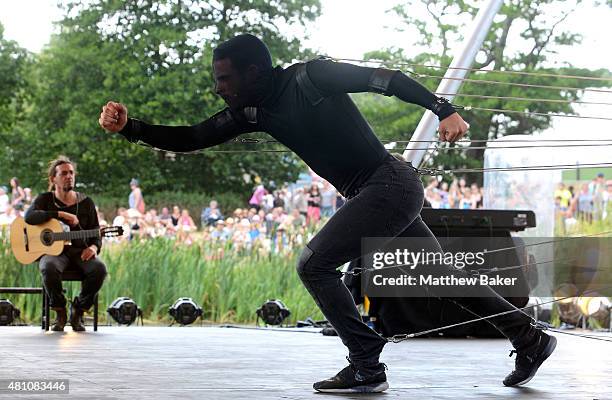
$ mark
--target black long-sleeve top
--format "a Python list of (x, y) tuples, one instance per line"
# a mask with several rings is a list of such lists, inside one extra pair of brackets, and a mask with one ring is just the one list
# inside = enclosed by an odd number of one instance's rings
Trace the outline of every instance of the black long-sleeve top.
[(260, 103), (242, 110), (225, 109), (199, 124), (191, 126), (174, 126), (152, 125), (130, 118), (126, 126), (120, 133), (132, 142), (140, 141), (160, 149), (177, 152), (195, 151), (225, 142), (245, 133), (259, 131), (266, 132), (293, 151), (307, 163), (316, 173), (326, 179), (345, 195), (360, 187), (364, 182), (383, 161), (388, 153), (347, 93), (372, 91), (399, 98), (403, 101), (420, 105), (431, 110), (442, 120), (454, 112), (451, 105), (443, 102), (420, 84), (398, 71), (370, 68), (324, 60), (314, 60), (306, 64), (307, 76), (322, 99), (315, 104), (296, 76), (303, 64), (295, 64), (285, 69), (278, 67), (272, 70), (266, 84), (261, 86)]
[[(71, 231), (87, 230), (92, 229), (99, 229), (99, 223), (94, 203), (92, 199), (79, 193), (77, 195), (77, 203), (71, 206), (67, 206), (54, 196), (52, 192), (45, 192), (36, 197), (31, 206), (27, 211), (25, 215), (25, 219), (26, 223), (33, 225), (41, 224), (53, 218), (58, 218), (58, 212), (61, 211), (76, 215), (80, 223), (75, 227), (70, 227)], [(99, 253), (103, 243), (99, 237), (97, 238), (90, 238), (85, 240), (79, 239), (72, 240), (72, 247), (83, 249), (91, 245), (96, 245)]]

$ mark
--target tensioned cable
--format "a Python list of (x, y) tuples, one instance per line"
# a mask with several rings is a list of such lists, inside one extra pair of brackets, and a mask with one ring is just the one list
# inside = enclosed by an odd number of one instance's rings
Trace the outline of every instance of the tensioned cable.
[[(555, 239), (547, 241), (534, 243), (526, 243), (513, 246), (506, 247), (498, 249), (489, 250), (482, 252), (483, 255), (488, 254), (498, 253), (506, 251), (515, 250), (530, 247), (538, 246), (548, 244), (554, 244), (562, 242), (598, 236), (603, 235), (612, 234), (612, 230), (608, 231), (596, 232), (597, 233), (568, 237), (564, 237), (559, 239)], [(366, 270), (376, 271), (381, 269), (400, 268), (409, 265), (397, 265), (393, 266), (388, 266), (380, 269), (356, 268), (354, 270), (342, 272), (343, 275), (349, 275), (356, 276)]]
[[(518, 311), (524, 313), (523, 311), (544, 305), (554, 303), (575, 297), (576, 296), (568, 296), (537, 304), (520, 308), (516, 307), (514, 309), (470, 320), (448, 325), (441, 327), (408, 334), (399, 334), (386, 338), (388, 342), (398, 343), (408, 339), (426, 335), (459, 326), (470, 324), (513, 313)], [(545, 330), (550, 329), (538, 321), (534, 327)], [(589, 338), (611, 342), (612, 340), (604, 338), (581, 336), (582, 337)], [(593, 290), (582, 293), (584, 294), (594, 292)], [(476, 314), (470, 311), (472, 314), (477, 315)], [(525, 313), (531, 318), (533, 317)]]
[[(555, 142), (554, 140), (541, 139), (543, 140), (515, 140), (482, 140), (460, 141), (455, 142), (455, 144), (468, 144), (468, 146), (440, 147), (440, 140), (420, 141), (413, 141), (413, 143), (430, 143), (426, 148), (416, 149), (417, 150), (423, 150), (427, 151), (427, 156), (420, 162), (418, 170), (420, 171), (425, 169), (421, 167), (433, 159), (434, 154), (439, 150), (448, 150), (456, 148), (465, 149), (471, 149), (475, 150), (480, 149), (507, 149), (532, 148), (579, 147), (594, 147), (607, 146), (611, 144), (605, 140), (597, 141), (600, 143), (594, 144), (575, 144), (575, 142), (581, 143), (580, 139), (574, 140), (558, 140), (562, 142), (572, 142), (572, 144), (560, 145), (531, 145), (509, 146), (480, 146), (470, 147), (470, 143), (522, 143)], [(411, 141), (393, 141), (389, 143), (411, 143)], [(597, 140), (585, 139), (581, 142), (594, 142)], [(434, 146), (430, 145), (434, 142)]]
[(528, 98), (524, 97), (500, 96), (480, 95), (474, 94), (448, 93), (434, 92), (434, 94), (441, 96), (468, 97), (472, 98), (485, 99), (512, 100), (510, 101), (525, 101), (543, 103), (553, 103), (576, 104), (580, 104), (603, 105), (612, 106), (612, 103), (604, 102), (578, 101), (559, 99)]
[[(587, 88), (583, 88), (560, 86), (549, 85), (531, 84), (511, 82), (505, 82), (490, 80), (481, 80), (468, 78), (448, 77), (421, 73), (409, 70), (404, 70), (405, 73), (418, 78), (430, 78), (442, 80), (446, 79), (449, 80), (455, 80), (474, 83), (483, 84), (500, 85), (520, 87), (525, 87), (560, 90), (577, 91), (584, 91), (606, 93), (612, 93), (612, 90)], [(343, 60), (359, 62), (359, 61), (368, 62), (368, 61), (344, 59), (336, 59), (329, 57), (334, 60)], [(380, 64), (384, 64), (384, 63), (377, 61), (371, 61)]]
[[(518, 311), (529, 318), (533, 321), (531, 324), (535, 329), (545, 330), (549, 330), (554, 332), (567, 334), (572, 336), (576, 336), (584, 338), (604, 341), (608, 342), (612, 342), (612, 338), (603, 338), (596, 336), (592, 335), (575, 333), (571, 333), (560, 330), (555, 329), (550, 324), (537, 320), (532, 316), (526, 313), (523, 309), (520, 309), (511, 303), (510, 304), (514, 307), (515, 311)], [(481, 316), (461, 304), (455, 301), (454, 299), (449, 299), (454, 303), (464, 310), (478, 317)], [(496, 293), (498, 298), (503, 299), (503, 297)], [(561, 299), (557, 300), (561, 302)], [(509, 354), (512, 355), (512, 352)], [(486, 321), (490, 323), (490, 321)]]
[(499, 172), (528, 171), (564, 170), (570, 170), (580, 168), (603, 168), (612, 167), (612, 163), (596, 163), (594, 164), (578, 164), (548, 165), (530, 166), (508, 167), (473, 168), (444, 169), (416, 168), (418, 173), (422, 175), (435, 175), (455, 173), (476, 173)]
[[(576, 296), (568, 296), (564, 298), (559, 298), (552, 301), (534, 305), (529, 307), (518, 308), (511, 303), (508, 303), (512, 306), (513, 310), (501, 313), (483, 317), (466, 307), (451, 298), (449, 300), (451, 301), (467, 312), (477, 317), (477, 319), (471, 320), (456, 324), (449, 325), (435, 329), (421, 332), (414, 334), (397, 334), (391, 337), (385, 338), (389, 342), (398, 343), (407, 339), (447, 329), (458, 326), (481, 321), (485, 321), (492, 323), (489, 319), (496, 316), (513, 313), (518, 311), (533, 321), (531, 324), (535, 329), (548, 330), (559, 333), (590, 339), (612, 342), (612, 340), (584, 334), (571, 333), (555, 329), (550, 325), (534, 319), (531, 315), (527, 314), (524, 310), (528, 308), (534, 308), (546, 304), (561, 301)], [(496, 296), (496, 297), (505, 301), (505, 299), (499, 294), (493, 290), (492, 291)], [(591, 290), (582, 293), (583, 295), (587, 293), (600, 291), (601, 287), (597, 289)], [(403, 268), (400, 267), (401, 272), (406, 272)]]
[[(445, 174), (478, 173), (501, 172), (534, 171), (574, 170), (588, 168), (605, 168), (612, 167), (612, 163), (588, 163), (584, 164), (572, 164), (550, 165), (525, 166), (509, 167), (470, 168), (443, 169), (433, 168), (413, 167), (418, 174), (434, 176)], [(203, 150), (199, 150), (192, 152), (179, 152), (182, 154), (207, 153), (291, 153), (291, 150)]]
[[(559, 146), (551, 145), (536, 145), (514, 146), (479, 146), (471, 147), (467, 146), (445, 147), (441, 147), (435, 149), (437, 150), (466, 150), (499, 149), (513, 149), (536, 148), (561, 148), (584, 147), (601, 147), (612, 146), (612, 143), (608, 143), (606, 144), (598, 144), (558, 145)], [(432, 147), (426, 147), (422, 148), (416, 148), (413, 150), (429, 150), (434, 148)]]
[(453, 67), (448, 67), (434, 66), (422, 64), (409, 64), (405, 64), (405, 65), (429, 68), (445, 69), (460, 70), (465, 70), (473, 72), (498, 73), (500, 74), (513, 75), (529, 76), (544, 77), (561, 78), (565, 79), (567, 78), (571, 79), (586, 80), (598, 81), (607, 82), (612, 82), (612, 78), (582, 76), (578, 75), (565, 74), (543, 73), (520, 71), (496, 70), (487, 70), (471, 68)]
[(599, 340), (608, 342), (612, 342), (612, 340), (598, 336), (586, 334), (577, 333), (573, 332), (567, 332), (563, 330), (551, 327), (547, 325), (544, 329), (545, 330), (549, 330), (556, 333), (564, 334), (572, 336), (580, 337), (590, 339)]
[[(610, 146), (612, 143), (601, 143), (603, 144), (583, 145), (579, 145), (539, 146), (535, 145), (529, 146), (504, 146), (488, 147), (484, 146), (472, 147), (425, 147), (416, 150), (429, 150), (433, 151), (440, 150), (448, 150), (453, 151), (460, 150), (513, 149), (521, 148), (572, 147)], [(180, 154), (193, 154), (216, 153), (226, 153), (230, 154), (235, 153), (293, 153), (293, 150), (283, 149), (268, 149), (248, 150), (244, 149), (238, 150), (210, 150), (202, 149), (191, 151), (171, 151), (171, 153)], [(418, 169), (422, 175), (428, 175), (442, 173), (450, 173), (457, 170), (433, 170), (425, 168)], [(252, 144), (269, 143), (281, 143), (275, 140), (263, 140), (259, 142), (255, 139), (249, 138), (244, 141), (235, 140), (235, 142)], [(162, 151), (162, 150), (141, 141), (137, 142), (143, 146), (152, 148), (153, 150)], [(574, 168), (586, 166), (590, 164), (572, 164)], [(387, 143), (409, 143), (409, 141), (391, 141)], [(414, 141), (425, 143), (438, 143), (435, 141)], [(454, 143), (471, 143), (464, 141), (458, 141)], [(556, 168), (548, 168), (547, 169), (553, 170)], [(487, 172), (483, 170), (482, 172)]]
[(531, 72), (521, 71), (495, 70), (489, 70), (473, 68), (457, 67), (448, 67), (397, 61), (371, 60), (365, 60), (345, 58), (336, 58), (329, 56), (323, 56), (331, 59), (341, 61), (349, 61), (363, 63), (375, 63), (393, 66), (396, 65), (402, 65), (438, 69), (443, 69), (462, 70), (475, 72), (494, 73), (514, 75), (535, 76), (543, 77), (566, 78), (572, 78), (582, 80), (607, 81), (612, 82), (612, 78), (594, 77), (575, 75)]
[(509, 86), (519, 87), (538, 88), (556, 90), (579, 91), (599, 92), (600, 93), (612, 93), (612, 90), (587, 88), (580, 88), (560, 86), (532, 84), (509, 82), (504, 82), (488, 80), (480, 80), (468, 78), (446, 77), (419, 73), (411, 71), (405, 71), (409, 74), (418, 78), (432, 78), (442, 80), (453, 80), (481, 84), (485, 84)]
[(571, 114), (547, 113), (537, 112), (523, 111), (503, 109), (493, 108), (488, 108), (469, 106), (456, 106), (455, 109), (460, 109), (468, 111), (472, 110), (476, 110), (489, 112), (500, 113), (507, 113), (529, 115), (533, 115), (553, 117), (564, 117), (568, 118), (589, 119), (608, 120), (612, 120), (612, 117), (588, 116), (577, 115)]
[[(479, 173), (498, 172), (533, 171), (573, 170), (575, 169), (594, 168), (605, 168), (612, 167), (612, 163), (588, 163), (584, 164), (573, 164), (551, 165), (526, 166), (510, 167), (471, 168), (443, 169), (433, 168), (413, 167), (418, 174), (423, 175), (435, 176), (443, 174)], [(186, 154), (209, 153), (290, 153), (293, 151), (287, 150), (277, 150), (273, 149), (269, 150), (261, 149), (263, 150), (200, 150), (189, 152), (173, 152), (175, 153)], [(440, 150), (446, 148), (435, 148), (431, 150)], [(431, 149), (422, 149), (426, 151)]]
[(488, 254), (506, 251), (521, 248), (531, 247), (540, 245), (556, 243), (573, 240), (586, 238), (604, 235), (612, 234), (612, 230), (608, 231), (598, 232), (591, 234), (576, 236), (565, 237), (558, 239), (554, 239), (549, 241), (533, 243), (526, 243), (514, 246), (491, 250), (489, 250), (485, 253)]
[[(517, 139), (513, 140), (501, 139), (473, 139), (469, 140), (460, 140), (453, 143), (458, 144), (481, 143), (495, 142), (493, 143), (509, 143), (526, 142), (530, 143), (539, 142), (576, 142), (580, 143), (585, 142), (585, 143), (596, 142), (608, 142), (612, 143), (612, 139)], [(280, 143), (279, 141), (272, 139), (263, 139), (246, 137), (244, 138), (237, 138), (233, 140), (234, 142), (250, 144)], [(429, 140), (396, 140), (388, 139), (381, 142), (386, 143), (437, 143), (440, 141), (435, 139)]]
[[(536, 329), (545, 330), (549, 330), (554, 332), (568, 334), (568, 335), (597, 340), (612, 342), (612, 337), (611, 339), (598, 337), (599, 336), (592, 335), (575, 333), (571, 333), (556, 329), (551, 325), (542, 321), (538, 321), (532, 316), (526, 313), (523, 309), (520, 309), (511, 303), (509, 304), (517, 311), (518, 311), (532, 320), (531, 325)], [(473, 311), (454, 300), (455, 299), (450, 298), (450, 301), (454, 303), (464, 310), (468, 312), (477, 317), (482, 317)], [(494, 292), (499, 299), (506, 300), (496, 292)], [(556, 299), (556, 301), (561, 301), (565, 299)], [(496, 326), (489, 321), (487, 321), (494, 326)], [(595, 290), (591, 290), (584, 293), (590, 292)], [(509, 354), (512, 355), (515, 350)], [(536, 308), (538, 305), (536, 303)]]
[[(554, 260), (520, 264), (507, 267), (493, 268), (474, 270), (463, 270), (466, 275), (485, 275), (494, 272), (499, 272), (523, 268), (541, 264), (549, 264), (554, 263), (563, 264), (567, 264), (571, 261), (575, 261), (575, 259), (570, 260)], [(417, 266), (413, 264), (401, 264), (399, 265), (393, 265), (376, 268), (363, 268), (359, 267), (354, 269), (351, 271), (347, 271), (343, 273), (344, 275), (357, 276), (361, 275), (366, 271), (378, 272), (395, 269), (399, 269), (406, 274), (406, 272), (403, 267)], [(487, 252), (482, 252), (483, 254), (487, 254)], [(461, 271), (458, 268), (457, 271)]]
[[(514, 146), (478, 146), (472, 147), (466, 146), (444, 147), (431, 147), (413, 148), (410, 150), (427, 150), (460, 151), (475, 150), (508, 149), (544, 148), (561, 148), (584, 147), (601, 147), (612, 146), (612, 143), (607, 143), (605, 144), (588, 144), (566, 145), (560, 145), (556, 146), (552, 145), (536, 145)], [(208, 153), (256, 153), (260, 152), (267, 153), (292, 153), (292, 150), (284, 149), (262, 149), (260, 150), (203, 150)], [(390, 150), (404, 150), (402, 149), (387, 149)]]
[[(442, 147), (430, 147), (416, 148), (416, 150), (446, 150), (450, 151), (465, 150), (508, 149), (529, 148), (534, 148), (595, 147), (608, 146), (612, 145), (612, 140), (600, 139), (565, 139), (503, 140), (481, 140), (475, 139), (470, 141), (464, 140), (454, 142), (454, 144), (466, 145), (468, 146)], [(255, 153), (259, 152), (280, 153), (288, 153), (293, 151), (286, 149), (272, 149), (250, 150), (243, 149), (239, 150), (205, 150), (205, 152), (214, 153)], [(247, 144), (281, 144), (276, 140), (253, 138), (236, 138), (233, 142)], [(381, 141), (384, 145), (394, 143), (398, 144), (409, 143), (435, 143), (439, 144), (439, 140), (395, 140), (390, 139)], [(525, 145), (511, 146), (469, 146), (475, 143), (490, 143), (529, 143)], [(551, 142), (555, 144), (539, 144), (542, 143)], [(566, 143), (570, 144), (558, 144), (555, 142)]]
[(529, 263), (505, 267), (498, 267), (490, 268), (475, 270), (470, 270), (470, 273), (478, 275), (499, 272), (514, 270), (526, 267), (530, 267), (536, 265), (543, 264), (547, 264), (558, 263), (555, 265), (566, 265), (572, 262), (576, 261), (576, 259), (570, 259), (568, 260), (553, 260)]
[[(509, 143), (526, 142), (530, 143), (537, 142), (612, 142), (612, 139), (517, 139), (513, 140), (503, 139), (473, 139), (469, 140), (460, 140), (453, 143), (459, 144), (480, 143), (486, 143), (490, 142), (499, 143)], [(387, 140), (382, 142), (408, 143), (436, 143), (440, 140), (433, 139), (431, 140)]]
[(202, 150), (202, 152), (207, 153), (293, 153), (293, 151), (289, 150), (265, 149), (261, 149), (263, 150)]
[[(576, 91), (580, 90), (607, 93), (612, 93), (612, 90), (597, 89), (568, 87), (544, 85), (515, 83), (511, 82), (504, 82), (485, 80), (476, 80), (468, 78), (444, 77), (419, 73), (412, 71), (405, 71), (409, 74), (418, 78), (423, 77), (464, 81), (468, 82), (481, 83), (504, 85), (523, 87), (530, 87), (545, 88), (559, 90), (569, 90)], [(502, 112), (529, 115), (534, 115), (577, 118), (590, 119), (612, 120), (612, 118), (595, 116), (585, 116), (551, 113), (542, 113), (500, 109), (492, 108), (484, 108), (478, 107), (467, 106), (463, 107), (455, 107), (470, 110), (477, 110), (491, 112)], [(557, 100), (561, 102), (571, 102), (566, 100)], [(529, 100), (526, 98), (516, 98), (518, 99)], [(356, 62), (361, 60), (352, 60)]]

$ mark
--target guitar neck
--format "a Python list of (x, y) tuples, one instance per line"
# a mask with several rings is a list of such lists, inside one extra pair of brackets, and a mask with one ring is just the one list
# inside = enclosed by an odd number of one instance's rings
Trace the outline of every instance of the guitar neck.
[(67, 232), (53, 233), (52, 236), (54, 241), (69, 241), (77, 239), (100, 238), (101, 234), (99, 229), (92, 229), (90, 230), (73, 231)]

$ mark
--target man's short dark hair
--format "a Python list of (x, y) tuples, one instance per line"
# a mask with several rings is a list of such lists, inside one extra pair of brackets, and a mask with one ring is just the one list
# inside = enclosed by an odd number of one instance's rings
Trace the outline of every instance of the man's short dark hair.
[(224, 59), (230, 59), (234, 67), (240, 71), (244, 71), (248, 67), (253, 64), (264, 71), (272, 68), (272, 62), (270, 53), (265, 43), (253, 35), (247, 34), (241, 34), (222, 43), (213, 51), (213, 61)]

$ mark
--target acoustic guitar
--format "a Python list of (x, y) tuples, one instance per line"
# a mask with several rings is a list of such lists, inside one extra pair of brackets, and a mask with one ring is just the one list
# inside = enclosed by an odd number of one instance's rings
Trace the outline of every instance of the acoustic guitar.
[(114, 226), (98, 229), (75, 231), (67, 231), (63, 228), (65, 225), (56, 219), (52, 219), (42, 224), (36, 225), (27, 224), (22, 217), (18, 217), (12, 223), (10, 229), (10, 240), (13, 253), (16, 259), (23, 264), (29, 264), (35, 261), (44, 255), (58, 255), (62, 253), (65, 245), (69, 245), (71, 240), (78, 239), (98, 238), (105, 237), (115, 237), (123, 235), (123, 228)]

